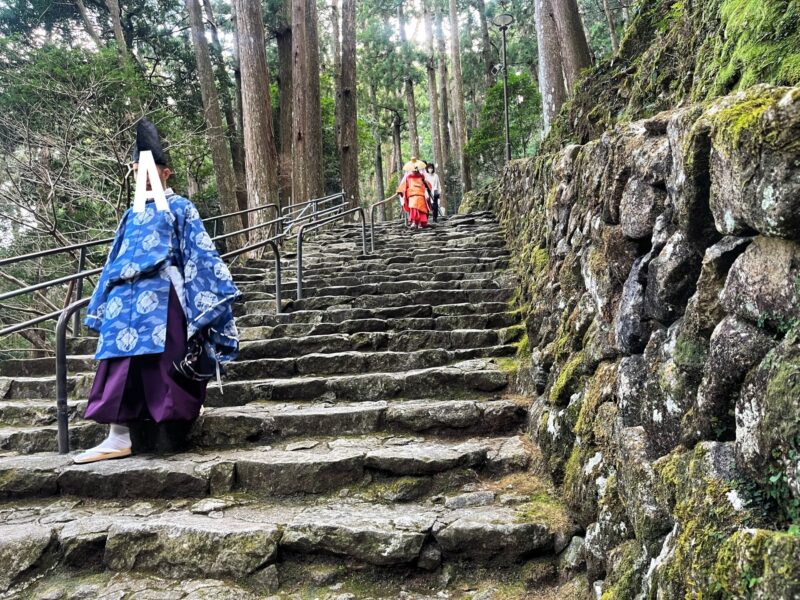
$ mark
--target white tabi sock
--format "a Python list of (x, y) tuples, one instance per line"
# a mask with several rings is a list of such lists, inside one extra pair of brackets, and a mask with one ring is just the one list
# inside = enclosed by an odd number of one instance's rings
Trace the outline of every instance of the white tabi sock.
[(98, 451), (102, 450), (107, 451), (113, 451), (131, 448), (130, 428), (127, 426), (116, 424), (111, 424), (108, 437), (99, 445), (91, 449), (93, 451)]

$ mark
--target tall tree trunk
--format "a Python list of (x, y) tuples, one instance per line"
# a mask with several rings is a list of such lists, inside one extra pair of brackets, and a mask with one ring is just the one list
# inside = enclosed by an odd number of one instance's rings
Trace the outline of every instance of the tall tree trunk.
[(123, 32), (121, 22), (119, 0), (104, 0), (109, 11), (115, 36), (121, 63), (124, 63), (128, 56), (128, 49)]
[(543, 117), (544, 133), (546, 134), (564, 102), (566, 97), (558, 36), (549, 0), (535, 0), (535, 18), (537, 34), (539, 63), (539, 82), (542, 99), (543, 109), (542, 113)]
[(348, 206), (352, 209), (360, 205), (358, 161), (357, 115), (356, 62), (356, 0), (342, 0), (342, 31), (341, 82), (340, 113), (342, 121), (341, 142), (341, 160), (342, 186), (347, 195)]
[(476, 0), (476, 8), (478, 12), (481, 30), (482, 46), (482, 55), (484, 64), (485, 88), (488, 89), (494, 84), (494, 78), (492, 72), (495, 61), (495, 57), (491, 45), (487, 20), (485, 2), (484, 0)]
[(406, 99), (410, 145), (412, 155), (419, 158), (420, 153), (419, 146), (419, 139), (417, 125), (416, 105), (414, 93), (414, 85), (407, 63), (410, 59), (410, 52), (405, 31), (406, 21), (403, 9), (403, 3), (399, 2), (397, 8), (397, 12), (402, 55), (405, 63), (403, 68), (404, 90)]
[(293, 127), (292, 160), (293, 164), (292, 177), (292, 203), (297, 204), (308, 200), (308, 163), (306, 150), (307, 138), (306, 105), (308, 101), (307, 92), (306, 23), (306, 0), (292, 0), (292, 71), (293, 93)]
[(279, 28), (276, 34), (278, 53), (279, 117), (278, 130), (279, 147), (278, 151), (279, 163), (279, 179), (281, 194), (281, 206), (288, 205), (292, 192), (292, 130), (293, 100), (292, 77), (292, 40), (291, 17), (291, 0), (285, 0)]
[(319, 54), (317, 0), (306, 0), (306, 14), (308, 21), (306, 27), (306, 54), (307, 62), (306, 71), (308, 90), (307, 94), (308, 100), (306, 105), (307, 135), (307, 145), (306, 143), (308, 178), (308, 199), (316, 198), (324, 196), (325, 190), (322, 144), (322, 133)]
[[(603, 7), (608, 24), (610, 33), (613, 53), (616, 55), (619, 49), (619, 43), (617, 35), (614, 16), (610, 8), (608, 0), (603, 0)], [(627, 14), (627, 9), (624, 8), (624, 18), (627, 23), (628, 19)]]
[[(271, 89), (265, 51), (263, 20), (260, 0), (233, 0), (233, 7), (237, 14), (238, 38), (242, 84), (242, 93), (244, 132), (248, 197), (248, 209), (256, 208), (278, 201), (278, 181), (277, 156), (274, 142), (271, 97), (263, 91)], [(250, 226), (269, 221), (273, 215), (262, 210), (250, 213)], [(251, 243), (266, 239), (272, 231), (260, 229), (252, 232)]]
[(450, 171), (451, 163), (451, 157), (450, 153), (451, 145), (451, 138), (449, 130), (448, 81), (447, 58), (446, 47), (442, 24), (442, 13), (437, 10), (435, 19), (438, 54), (439, 86), (439, 94), (441, 103), (440, 118), (438, 125), (442, 149), (440, 176), (443, 186)]
[(432, 142), (434, 150), (434, 161), (441, 180), (444, 180), (443, 157), (443, 151), (439, 126), (440, 120), (438, 90), (437, 90), (434, 46), (433, 33), (433, 19), (430, 0), (426, 0), (424, 7), (424, 21), (427, 43), (427, 50), (428, 54), (426, 66), (428, 81), (429, 100)]
[[(189, 18), (198, 76), (200, 84), (208, 139), (216, 178), (218, 194), (221, 212), (225, 213), (238, 211), (238, 206), (235, 191), (235, 178), (228, 149), (224, 135), (217, 91), (215, 85), (209, 50), (202, 21), (200, 6), (198, 0), (186, 0), (186, 7)], [(242, 247), (245, 241), (244, 236), (238, 235), (227, 240), (228, 249)], [(225, 223), (226, 228), (236, 230), (239, 223), (245, 223), (240, 219), (232, 219)]]
[(248, 205), (243, 142), (238, 129), (232, 102), (229, 76), (225, 67), (223, 53), (210, 0), (203, 0), (203, 7), (211, 29), (211, 34), (213, 55), (216, 65), (217, 82), (219, 86), (222, 109), (227, 127), (228, 138), (236, 182), (236, 190), (237, 200), (240, 210), (246, 209)]
[(402, 170), (403, 164), (402, 160), (401, 121), (399, 112), (395, 112), (393, 116), (392, 125), (393, 147), (393, 160), (394, 172), (397, 172), (399, 177), (402, 177)]
[[(382, 201), (385, 197), (384, 177), (383, 168), (382, 143), (379, 114), (379, 110), (377, 104), (375, 84), (370, 82), (369, 91), (369, 97), (372, 108), (373, 130), (373, 135), (375, 143), (375, 154), (374, 161), (376, 202)], [(380, 221), (386, 221), (386, 205), (380, 205), (378, 208), (378, 216)]]
[(331, 32), (332, 50), (334, 70), (333, 71), (334, 84), (335, 116), (335, 136), (337, 149), (341, 152), (342, 140), (342, 119), (341, 106), (342, 84), (342, 44), (340, 38), (340, 34), (343, 27), (340, 22), (339, 0), (331, 0)]
[(103, 44), (99, 34), (94, 24), (91, 20), (83, 0), (75, 0), (76, 5), (83, 21), (85, 29), (94, 42), (98, 49), (103, 47)]
[(591, 52), (583, 28), (583, 24), (576, 0), (550, 0), (560, 44), (564, 75), (566, 82), (568, 96), (572, 96), (574, 85), (579, 78), (582, 70), (591, 67)]
[(243, 119), (242, 90), (241, 73), (239, 56), (238, 35), (238, 27), (236, 13), (232, 11), (231, 19), (234, 31), (233, 42), (233, 66), (235, 85), (235, 117), (238, 141), (239, 145), (244, 148), (243, 131)]
[(460, 166), (461, 181), (463, 192), (471, 190), (471, 181), (468, 160), (465, 151), (467, 143), (467, 126), (465, 108), (462, 72), (461, 67), (457, 0), (449, 0), (450, 34), (450, 47), (453, 83), (453, 97), (452, 101), (454, 106), (456, 136), (454, 144), (458, 154)]

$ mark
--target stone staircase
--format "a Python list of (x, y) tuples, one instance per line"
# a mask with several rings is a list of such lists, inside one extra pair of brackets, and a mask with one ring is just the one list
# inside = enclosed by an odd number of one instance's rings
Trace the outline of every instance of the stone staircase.
[[(511, 303), (515, 284), (498, 226), (487, 213), (453, 217), (436, 228), (413, 233), (396, 223), (378, 226), (375, 255), (360, 256), (360, 231), (352, 225), (321, 233), (305, 245), (305, 298), (295, 300), (291, 253), (285, 255), (284, 311), (275, 315), (271, 260), (253, 260), (232, 270), (245, 299), (237, 308), (243, 343), (239, 360), (228, 367), (223, 390), (210, 386), (206, 408), (188, 435), (188, 448), (182, 453), (140, 453), (129, 459), (78, 466), (56, 452), (53, 360), (4, 361), (0, 372), (0, 598), (495, 598), (532, 598), (546, 592), (556, 570), (556, 554), (568, 546), (574, 530), (546, 480), (535, 474), (536, 453), (524, 436), (529, 401), (508, 392), (523, 331)], [(73, 340), (69, 362), (72, 447), (91, 447), (105, 436), (105, 427), (81, 419), (91, 378), (93, 339)]]

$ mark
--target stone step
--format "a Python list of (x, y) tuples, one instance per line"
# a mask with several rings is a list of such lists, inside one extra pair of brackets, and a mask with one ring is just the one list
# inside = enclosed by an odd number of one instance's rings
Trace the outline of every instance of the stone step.
[(240, 327), (240, 338), (241, 342), (263, 340), (273, 337), (286, 337), (324, 335), (377, 331), (430, 330), (451, 331), (457, 329), (479, 329), (511, 327), (519, 322), (519, 312), (506, 311), (505, 312), (483, 315), (461, 315), (418, 318), (380, 319), (371, 318), (346, 320), (342, 322), (302, 323), (288, 323), (271, 326), (248, 326)]
[[(56, 424), (57, 417), (55, 400), (34, 400), (29, 399), (13, 401), (5, 400), (0, 401), (0, 425), (21, 425), (36, 427)], [(82, 417), (86, 407), (86, 400), (77, 401), (71, 400), (68, 403), (68, 411), (70, 422)]]
[[(509, 400), (415, 400), (394, 402), (330, 403), (255, 403), (239, 407), (206, 409), (196, 422), (190, 435), (187, 447), (204, 449), (270, 443), (289, 438), (338, 435), (364, 435), (383, 431), (413, 433), (423, 432), (451, 436), (506, 433), (522, 426), (527, 409), (523, 404)], [(23, 423), (0, 427), (0, 450), (23, 454), (58, 451), (55, 407), (51, 407), (52, 423), (31, 428)], [(82, 409), (70, 425), (70, 448), (74, 450), (90, 448), (100, 443), (107, 435), (107, 426), (77, 419), (84, 413)]]
[[(53, 425), (33, 427), (0, 427), (0, 451), (9, 451), (21, 454), (29, 454), (58, 451), (58, 427)], [(101, 443), (108, 433), (108, 426), (91, 422), (78, 422), (70, 424), (69, 431), (70, 447), (77, 449), (91, 448)]]
[(510, 400), (418, 400), (345, 403), (255, 403), (239, 407), (207, 409), (194, 426), (190, 435), (192, 445), (199, 448), (222, 447), (251, 444), (270, 444), (286, 438), (309, 438), (306, 443), (314, 443), (313, 438), (321, 436), (364, 435), (381, 432), (406, 433), (421, 433), (454, 436), (507, 433), (524, 425), (527, 409), (527, 405)]
[[(305, 296), (346, 295), (355, 296), (397, 294), (411, 292), (433, 290), (470, 290), (495, 289), (508, 286), (509, 278), (504, 278), (506, 286), (502, 286), (496, 279), (488, 279), (445, 281), (403, 280), (378, 283), (368, 283), (337, 285), (308, 285), (304, 284), (303, 290)], [(249, 295), (255, 293), (263, 293), (274, 294), (274, 286), (259, 283), (257, 284), (245, 284), (239, 287), (249, 301)], [(292, 286), (282, 283), (282, 295), (293, 292)]]
[(482, 302), (439, 305), (414, 305), (385, 308), (330, 308), (323, 310), (299, 310), (277, 314), (272, 313), (250, 314), (244, 316), (236, 322), (241, 327), (275, 326), (283, 324), (315, 323), (340, 323), (346, 321), (361, 319), (374, 319), (383, 320), (405, 318), (435, 318), (443, 316), (464, 316), (487, 315), (508, 311), (509, 307), (508, 302)]
[(524, 470), (530, 462), (531, 454), (520, 437), (474, 438), (465, 441), (449, 442), (418, 437), (406, 438), (385, 436), (322, 439), (313, 448), (293, 450), (292, 444), (182, 454), (170, 456), (142, 455), (84, 465), (74, 465), (70, 455), (42, 454), (0, 456), (0, 500), (59, 495), (98, 498), (193, 498), (235, 492), (246, 492), (264, 498), (324, 494), (370, 481), (375, 477), (430, 477), (447, 472), (466, 469), (495, 476)]
[[(343, 285), (353, 285), (405, 281), (448, 281), (471, 280), (492, 280), (503, 279), (513, 276), (508, 270), (476, 272), (472, 273), (464, 272), (445, 272), (433, 273), (428, 269), (403, 272), (396, 270), (384, 270), (386, 271), (355, 275), (304, 276), (304, 285), (311, 287)], [(274, 291), (274, 280), (271, 273), (266, 277), (257, 277), (252, 281), (246, 281), (246, 278), (237, 281), (241, 289), (247, 289), (247, 286), (252, 286), (263, 291)], [(282, 287), (289, 289), (296, 286), (296, 281), (292, 272), (287, 272), (282, 279)]]
[[(334, 307), (373, 308), (381, 308), (418, 305), (436, 305), (495, 302), (508, 302), (514, 294), (514, 288), (500, 288), (484, 290), (444, 290), (436, 289), (396, 294), (388, 294), (377, 296), (360, 296), (356, 297), (344, 295), (332, 296), (316, 296), (288, 302), (286, 312), (292, 312), (303, 310), (322, 310)], [(274, 302), (270, 301), (245, 302), (245, 309), (249, 314), (274, 311)]]
[[(361, 263), (350, 265), (346, 265), (310, 267), (304, 270), (304, 274), (310, 277), (341, 274), (356, 275), (370, 273), (383, 272), (387, 270), (396, 270), (402, 272), (409, 268), (415, 271), (422, 269), (422, 265), (407, 263), (408, 267), (398, 263), (391, 264), (379, 263)], [(430, 273), (460, 272), (472, 273), (503, 270), (508, 268), (509, 263), (508, 259), (491, 259), (483, 261), (459, 261), (454, 264), (442, 263), (428, 263), (426, 266)], [(294, 271), (294, 266), (286, 272), (290, 273)]]
[(309, 353), (283, 358), (265, 358), (261, 357), (251, 360), (238, 360), (226, 366), (225, 381), (237, 381), (270, 378), (281, 378), (379, 372), (396, 372), (442, 366), (459, 361), (481, 358), (494, 358), (515, 356), (518, 347), (510, 344), (477, 348), (449, 350), (441, 349), (425, 349), (413, 351), (354, 351)]
[(278, 358), (303, 355), (309, 353), (324, 353), (358, 351), (369, 352), (385, 350), (399, 352), (411, 352), (432, 348), (444, 350), (472, 349), (511, 344), (521, 338), (524, 328), (520, 325), (501, 329), (447, 330), (433, 330), (371, 331), (348, 334), (317, 335), (302, 337), (292, 337), (274, 338), (241, 343), (239, 360)]
[(370, 401), (427, 396), (433, 393), (440, 398), (456, 398), (477, 392), (498, 392), (506, 388), (509, 382), (509, 374), (490, 360), (477, 359), (446, 366), (395, 373), (372, 373), (353, 375), (310, 377), (298, 377), (290, 379), (267, 379), (255, 381), (228, 382), (223, 385), (224, 393), (216, 386), (208, 387), (206, 406), (239, 406), (253, 402), (270, 400), (281, 401), (295, 400)]
[[(44, 357), (32, 359), (11, 359), (0, 361), (0, 377), (29, 376), (35, 376), (55, 373), (56, 362), (54, 357)], [(91, 344), (91, 353), (83, 355), (73, 355), (67, 357), (67, 369), (69, 373), (92, 371), (96, 365), (93, 356), (96, 345), (96, 338), (85, 338), (93, 341), (80, 343)], [(0, 422), (4, 421), (0, 414)]]
[[(560, 539), (568, 537), (573, 529), (556, 509), (537, 514), (524, 505), (502, 505), (486, 491), (484, 505), (457, 508), (421, 503), (382, 505), (349, 498), (311, 504), (304, 502), (263, 502), (227, 497), (214, 498), (175, 508), (158, 503), (140, 503), (132, 511), (113, 503), (96, 501), (71, 509), (60, 503), (31, 503), (26, 511), (10, 509), (10, 521), (0, 525), (0, 555), (12, 556), (1, 580), (4, 589), (20, 582), (28, 573), (39, 574), (52, 564), (86, 572), (111, 571), (116, 583), (110, 596), (100, 591), (96, 584), (107, 586), (107, 579), (96, 575), (78, 598), (264, 598), (227, 583), (223, 588), (207, 579), (233, 580), (252, 589), (274, 591), (292, 567), (292, 561), (328, 557), (361, 570), (365, 568), (410, 567), (432, 571), (445, 564), (467, 561), (477, 565), (510, 566), (533, 555), (554, 555)], [(65, 598), (64, 580), (46, 595), (38, 595), (50, 583), (46, 581), (21, 593), (27, 598)], [(147, 580), (123, 595), (126, 584), (147, 573)], [(201, 587), (185, 593), (192, 578), (206, 578)]]

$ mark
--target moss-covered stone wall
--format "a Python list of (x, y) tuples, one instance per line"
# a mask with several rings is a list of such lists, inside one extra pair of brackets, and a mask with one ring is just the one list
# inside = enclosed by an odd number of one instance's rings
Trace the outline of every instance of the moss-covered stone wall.
[[(756, 85), (743, 92), (660, 112), (644, 119), (618, 123), (595, 138), (509, 165), (498, 184), (469, 196), (466, 207), (491, 208), (503, 223), (522, 283), (517, 302), (524, 311), (530, 356), (527, 392), (536, 396), (529, 429), (583, 534), (589, 579), (602, 600), (704, 598), (800, 598), (800, 227), (800, 88)], [(665, 19), (686, 19), (679, 1)]]

